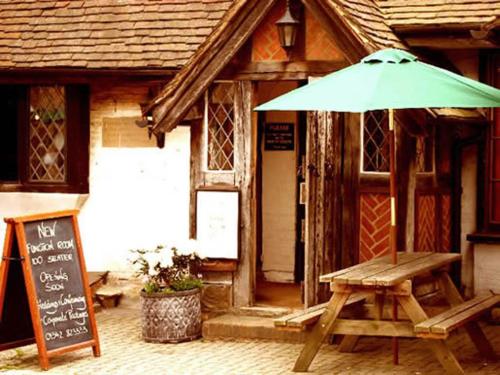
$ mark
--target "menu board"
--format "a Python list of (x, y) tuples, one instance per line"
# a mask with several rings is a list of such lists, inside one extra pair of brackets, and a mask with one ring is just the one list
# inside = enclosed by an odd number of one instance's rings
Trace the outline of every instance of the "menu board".
[(95, 357), (100, 356), (100, 348), (92, 302), (78, 228), (77, 210), (59, 212), (4, 219), (7, 224), (2, 261), (0, 265), (0, 340), (0, 350), (14, 348), (36, 342), (39, 353), (40, 367), (48, 370), (50, 357), (91, 346)]
[(52, 350), (82, 342), (89, 341), (92, 337), (87, 304), (82, 279), (76, 241), (71, 216), (57, 219), (29, 222), (24, 224), (26, 242), (36, 294), (36, 299), (40, 315), (40, 319), (47, 350)]

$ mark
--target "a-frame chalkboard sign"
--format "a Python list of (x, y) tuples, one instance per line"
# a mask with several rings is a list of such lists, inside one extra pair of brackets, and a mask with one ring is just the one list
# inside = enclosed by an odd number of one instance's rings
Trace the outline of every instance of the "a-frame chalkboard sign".
[(48, 370), (50, 357), (87, 347), (92, 347), (94, 356), (100, 356), (100, 348), (93, 307), (82, 249), (77, 218), (78, 211), (75, 210), (4, 219), (7, 224), (2, 261), (0, 265), (0, 351), (37, 342), (40, 366), (44, 369)]

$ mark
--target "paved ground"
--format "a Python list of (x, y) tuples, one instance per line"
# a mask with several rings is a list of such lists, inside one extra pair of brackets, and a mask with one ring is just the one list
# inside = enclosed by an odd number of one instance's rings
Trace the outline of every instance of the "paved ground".
[[(97, 313), (97, 318), (103, 357), (93, 359), (90, 349), (68, 354), (52, 359), (50, 374), (96, 375), (101, 374), (176, 374), (288, 374), (302, 346), (298, 344), (252, 341), (198, 341), (176, 345), (158, 344), (148, 344), (141, 341), (140, 334), (140, 323), (138, 311), (130, 308), (122, 307)], [(390, 339), (366, 338), (361, 340), (354, 354), (342, 354), (337, 352), (335, 346), (324, 345), (310, 367), (310, 373), (317, 374), (442, 374), (442, 369), (420, 340), (401, 340), (401, 365), (394, 368), (391, 364), (391, 349)], [(486, 363), (479, 358), (469, 340), (463, 335), (456, 335), (450, 339), (450, 345), (468, 374), (500, 374), (500, 362)], [(0, 354), (0, 372), (16, 375), (45, 373), (39, 369), (36, 349), (33, 345), (16, 350), (10, 350)], [(500, 352), (500, 326), (487, 326), (486, 333)]]

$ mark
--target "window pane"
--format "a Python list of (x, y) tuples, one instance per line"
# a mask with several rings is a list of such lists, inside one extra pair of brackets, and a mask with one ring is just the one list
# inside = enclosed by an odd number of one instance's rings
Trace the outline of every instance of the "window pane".
[(66, 178), (66, 120), (65, 91), (63, 86), (33, 86), (30, 90), (30, 114), (29, 137), (29, 180), (32, 182), (65, 182)]
[(234, 166), (234, 83), (216, 83), (209, 89), (207, 108), (208, 112), (207, 116), (208, 126), (208, 169), (213, 170), (232, 171)]
[(2, 113), (0, 144), (0, 158), (1, 162), (0, 175), (0, 181), (17, 181), (19, 177), (18, 172), (18, 132), (17, 109), (17, 97), (15, 87), (9, 86), (0, 86), (0, 113)]
[(369, 111), (364, 114), (363, 129), (363, 170), (367, 172), (389, 172), (389, 136), (387, 111)]

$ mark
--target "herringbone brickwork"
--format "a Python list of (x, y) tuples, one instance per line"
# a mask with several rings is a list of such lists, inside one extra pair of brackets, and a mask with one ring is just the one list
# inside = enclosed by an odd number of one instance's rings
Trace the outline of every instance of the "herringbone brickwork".
[(433, 195), (419, 195), (417, 198), (418, 211), (417, 218), (417, 237), (416, 241), (417, 245), (415, 250), (420, 251), (436, 251), (436, 241), (437, 237), (436, 230), (436, 197)]
[(284, 61), (287, 59), (285, 51), (280, 46), (277, 29), (275, 23), (283, 14), (285, 10), (285, 1), (279, 1), (271, 10), (254, 32), (252, 42), (252, 60), (257, 62), (262, 61)]
[(364, 193), (360, 195), (360, 251), (359, 258), (360, 262), (366, 261), (375, 257), (387, 254), (389, 250), (390, 222), (390, 202), (389, 195), (383, 194)]
[(317, 20), (310, 12), (306, 11), (306, 41), (305, 45), (306, 51), (306, 59), (311, 60), (342, 61), (344, 58), (334, 41)]

